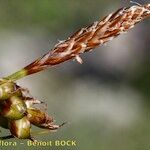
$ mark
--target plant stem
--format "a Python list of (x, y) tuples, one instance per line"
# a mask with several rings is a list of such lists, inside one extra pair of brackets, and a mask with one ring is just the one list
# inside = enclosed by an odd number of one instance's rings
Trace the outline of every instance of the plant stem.
[(4, 140), (14, 138), (14, 136), (12, 135), (7, 135), (9, 136), (0, 137), (0, 140)]
[[(42, 131), (33, 132), (31, 133), (33, 136), (37, 136), (50, 133), (52, 132), (49, 130), (44, 130)], [(3, 140), (15, 138), (13, 135), (9, 135), (1, 137), (0, 136), (0, 140)]]
[(14, 81), (18, 80), (26, 76), (27, 76), (27, 70), (23, 69), (21, 69), (21, 70), (16, 72), (12, 74), (7, 77), (6, 77), (3, 79)]

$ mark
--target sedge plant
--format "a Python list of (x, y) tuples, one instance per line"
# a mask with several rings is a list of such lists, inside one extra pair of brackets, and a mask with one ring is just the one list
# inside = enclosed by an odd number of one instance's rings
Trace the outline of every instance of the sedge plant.
[(17, 85), (16, 81), (22, 78), (32, 74), (37, 73), (43, 70), (57, 65), (69, 60), (74, 59), (81, 64), (83, 62), (80, 56), (83, 53), (90, 51), (96, 47), (101, 45), (109, 41), (132, 28), (138, 23), (146, 18), (150, 17), (150, 3), (143, 5), (135, 5), (130, 7), (124, 8), (119, 9), (113, 13), (111, 13), (99, 21), (94, 22), (94, 23), (87, 27), (82, 28), (76, 32), (67, 39), (55, 45), (54, 48), (44, 55), (22, 69), (4, 78), (0, 79), (0, 125), (1, 127), (9, 130), (11, 134), (3, 138), (3, 139), (15, 137), (21, 139), (28, 139), (33, 140), (32, 129), (32, 125), (42, 128), (49, 132), (50, 131), (58, 129), (66, 123), (62, 123), (61, 125), (55, 125), (52, 117), (45, 112), (34, 106), (34, 104), (39, 104), (43, 103), (43, 102), (32, 97), (29, 91)]

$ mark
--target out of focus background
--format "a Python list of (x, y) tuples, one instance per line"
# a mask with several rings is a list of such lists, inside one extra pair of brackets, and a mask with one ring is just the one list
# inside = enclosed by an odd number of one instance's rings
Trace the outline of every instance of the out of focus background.
[[(75, 61), (70, 61), (53, 68), (25, 78), (17, 82), (22, 86), (28, 88), (34, 97), (46, 102), (48, 105), (48, 113), (52, 115), (58, 124), (67, 120), (68, 124), (55, 133), (38, 136), (37, 139), (46, 141), (51, 140), (77, 140), (77, 147), (62, 147), (58, 148), (54, 147), (52, 149), (63, 150), (61, 149), (88, 150), (149, 150), (150, 148), (150, 34), (150, 20), (147, 19), (137, 25), (126, 34), (122, 35), (103, 46), (97, 48), (93, 51), (82, 55), (84, 62), (81, 66)], [(117, 9), (124, 6), (129, 6), (133, 5), (127, 0), (116, 0), (112, 1), (106, 0), (38, 0), (0, 0), (0, 76), (4, 77), (22, 68), (51, 49), (59, 40), (63, 40), (80, 28), (90, 24)], [(14, 149), (27, 149), (26, 145), (19, 145)], [(2, 129), (1, 136), (9, 134)], [(142, 4), (150, 2), (143, 0), (138, 2)], [(39, 148), (37, 149), (50, 149), (49, 147)], [(15, 139), (8, 141), (17, 141)]]

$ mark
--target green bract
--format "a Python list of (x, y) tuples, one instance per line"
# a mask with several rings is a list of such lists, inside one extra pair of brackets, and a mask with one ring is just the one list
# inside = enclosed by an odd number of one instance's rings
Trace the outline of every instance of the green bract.
[(13, 96), (12, 96), (8, 99), (4, 101), (3, 100), (0, 104), (0, 112), (1, 116), (5, 117), (9, 119), (14, 120), (21, 119), (26, 113), (27, 108), (26, 107), (25, 103), (22, 99), (22, 97), (19, 97), (15, 95)]
[(13, 120), (9, 121), (9, 128), (12, 135), (18, 138), (23, 139), (31, 139), (30, 132), (30, 130), (31, 126), (29, 121), (25, 115), (22, 119), (17, 120)]
[(0, 85), (0, 101), (5, 100), (11, 97), (12, 94), (15, 90), (15, 84), (12, 82), (8, 82), (10, 81), (7, 82)]

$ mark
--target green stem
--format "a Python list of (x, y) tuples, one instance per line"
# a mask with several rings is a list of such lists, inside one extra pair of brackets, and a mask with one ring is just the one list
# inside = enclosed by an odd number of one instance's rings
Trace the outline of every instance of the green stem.
[(4, 140), (14, 138), (14, 136), (13, 135), (10, 135), (1, 137), (0, 136), (0, 140)]
[[(43, 134), (46, 134), (51, 133), (50, 130), (46, 129), (42, 131), (32, 132), (31, 131), (31, 135), (35, 136), (39, 136)], [(0, 140), (4, 140), (8, 139), (15, 138), (13, 135), (10, 135), (6, 136), (0, 137)]]
[(26, 76), (27, 76), (27, 70), (23, 69), (21, 69), (21, 70), (16, 72), (9, 76), (4, 78), (4, 79), (14, 81), (18, 80)]

